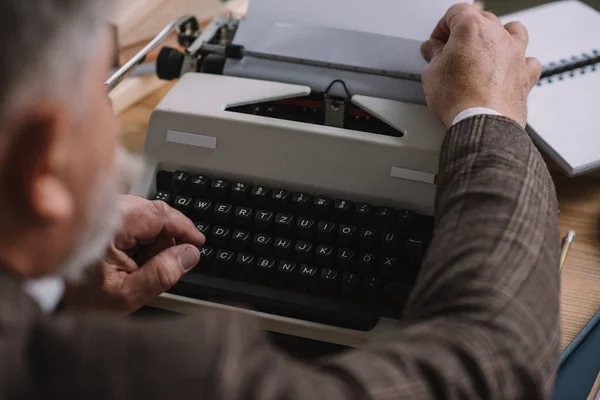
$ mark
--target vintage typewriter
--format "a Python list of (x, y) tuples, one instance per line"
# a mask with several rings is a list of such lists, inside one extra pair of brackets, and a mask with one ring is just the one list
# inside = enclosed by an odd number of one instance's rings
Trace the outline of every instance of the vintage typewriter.
[[(143, 152), (150, 165), (131, 193), (166, 202), (190, 217), (207, 238), (200, 264), (152, 305), (188, 314), (207, 307), (233, 310), (254, 315), (266, 330), (349, 346), (360, 346), (376, 335), (384, 332), (400, 318), (432, 236), (435, 184), (440, 148), (446, 130), (427, 110), (419, 78), (424, 66), (417, 41), (370, 36), (364, 33), (312, 27), (283, 46), (278, 44), (266, 50), (260, 41), (252, 41), (250, 31), (290, 28), (283, 25), (264, 26), (252, 25), (251, 10), (244, 21), (218, 17), (201, 32), (194, 18), (184, 17), (167, 28), (145, 51), (153, 49), (174, 29), (186, 52), (163, 47), (156, 68), (161, 79), (180, 79), (152, 113)], [(363, 42), (361, 49), (331, 57), (326, 50), (302, 49), (302, 41), (343, 35)], [(402, 55), (388, 54), (398, 62), (394, 69), (385, 70), (373, 62), (359, 65), (348, 58), (368, 59), (382, 52), (368, 43), (395, 48)], [(144, 57), (142, 52), (107, 83), (111, 88)], [(280, 39), (285, 32), (271, 31), (262, 34)]]

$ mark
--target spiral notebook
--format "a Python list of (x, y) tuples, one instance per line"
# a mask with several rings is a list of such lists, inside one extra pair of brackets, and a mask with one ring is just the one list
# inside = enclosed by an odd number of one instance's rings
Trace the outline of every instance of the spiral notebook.
[(527, 26), (530, 36), (530, 44), (526, 55), (537, 57), (544, 66), (544, 77), (532, 91), (528, 103), (528, 130), (532, 138), (545, 153), (555, 160), (568, 176), (574, 176), (600, 169), (600, 106), (597, 100), (600, 96), (600, 12), (577, 0), (566, 0), (552, 3), (502, 17), (502, 22), (519, 21)]

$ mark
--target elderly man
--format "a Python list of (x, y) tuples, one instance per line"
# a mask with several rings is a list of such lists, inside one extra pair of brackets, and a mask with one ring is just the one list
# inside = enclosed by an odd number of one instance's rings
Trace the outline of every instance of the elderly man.
[[(137, 164), (128, 157), (117, 157), (118, 130), (102, 85), (108, 70), (111, 51), (103, 23), (109, 2), (101, 0), (3, 0), (0, 4), (0, 40), (3, 49), (0, 76), (0, 398), (170, 399), (189, 398), (226, 399), (544, 399), (550, 394), (558, 356), (558, 236), (555, 193), (547, 169), (525, 132), (526, 100), (542, 69), (536, 60), (526, 59), (527, 31), (519, 22), (503, 26), (495, 16), (466, 5), (456, 5), (447, 12), (422, 48), (429, 65), (422, 78), (429, 107), (449, 129), (441, 153), (435, 234), (421, 272), (398, 329), (365, 349), (323, 359), (313, 365), (299, 364), (274, 349), (254, 321), (227, 314), (208, 313), (195, 317), (146, 322), (82, 315), (81, 309), (126, 313), (136, 309), (169, 287), (197, 264), (204, 239), (189, 220), (164, 204), (129, 197), (119, 198), (119, 184)], [(134, 249), (148, 250), (154, 256), (143, 267), (130, 258)], [(83, 270), (100, 259), (99, 266)], [(174, 238), (185, 244), (174, 247)]]

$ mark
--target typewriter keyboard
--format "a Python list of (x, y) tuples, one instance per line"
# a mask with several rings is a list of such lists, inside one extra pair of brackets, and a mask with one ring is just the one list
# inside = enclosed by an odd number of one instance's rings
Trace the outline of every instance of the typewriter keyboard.
[(213, 176), (192, 174), (184, 171), (159, 171), (157, 178), (157, 191), (151, 199), (164, 201), (188, 216), (206, 237), (199, 265), (176, 284), (169, 292), (184, 296), (233, 305), (245, 305), (259, 311), (359, 330), (371, 330), (381, 316), (399, 317), (417, 274), (432, 233), (433, 218), (381, 205), (354, 202), (350, 199), (330, 198), (322, 195), (223, 179)]

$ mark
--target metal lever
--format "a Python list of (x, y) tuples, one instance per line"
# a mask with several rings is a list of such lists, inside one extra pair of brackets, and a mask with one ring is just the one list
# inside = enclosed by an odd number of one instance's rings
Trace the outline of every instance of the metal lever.
[(188, 15), (182, 17), (168, 25), (147, 45), (108, 79), (105, 84), (109, 93), (130, 73), (138, 66), (144, 62), (149, 53), (153, 51), (171, 35), (175, 31), (180, 32), (188, 30), (198, 30), (199, 25), (197, 19), (193, 16)]
[(325, 95), (325, 125), (333, 127), (344, 128), (345, 119), (346, 113), (346, 103), (342, 100), (337, 100)]

